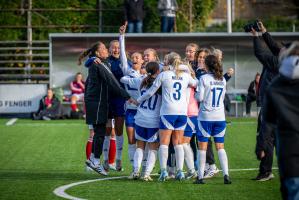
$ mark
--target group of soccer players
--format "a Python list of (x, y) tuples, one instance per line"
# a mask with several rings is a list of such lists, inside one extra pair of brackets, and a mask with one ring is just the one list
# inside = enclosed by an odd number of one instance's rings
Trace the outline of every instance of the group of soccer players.
[[(213, 176), (219, 171), (213, 162), (208, 161), (207, 151), (213, 156), (210, 137), (214, 139), (224, 179), (224, 184), (231, 184), (228, 171), (228, 160), (224, 146), (224, 142), (226, 126), (224, 104), (224, 98), (226, 90), (226, 83), (233, 74), (233, 69), (229, 69), (227, 73), (223, 75), (222, 60), (222, 52), (217, 49), (199, 49), (198, 45), (191, 43), (186, 46), (186, 58), (182, 59), (179, 54), (172, 52), (164, 56), (164, 62), (160, 63), (156, 51), (152, 49), (146, 49), (142, 54), (138, 52), (133, 52), (128, 60), (125, 48), (125, 38), (126, 24), (120, 27), (120, 34), (119, 41), (115, 40), (110, 42), (108, 61), (110, 65), (110, 69), (114, 76), (131, 97), (127, 102), (124, 98), (109, 96), (109, 117), (115, 121), (116, 146), (116, 170), (122, 171), (123, 127), (125, 121), (128, 140), (128, 149), (129, 159), (132, 166), (132, 170), (129, 179), (141, 179), (145, 181), (152, 181), (150, 175), (159, 156), (160, 174), (159, 181), (165, 181), (174, 174), (174, 178), (178, 180), (196, 178), (195, 184), (204, 184), (204, 178)], [(103, 143), (103, 164), (96, 168), (97, 173), (106, 175), (109, 168), (108, 155), (111, 129), (107, 128), (105, 139)], [(90, 57), (84, 65), (103, 62), (95, 57)], [(90, 149), (93, 133), (90, 125), (91, 133), (86, 147)], [(183, 172), (184, 161), (186, 165), (187, 173)], [(93, 154), (87, 158), (92, 162)], [(196, 137), (197, 144), (192, 143)], [(110, 119), (106, 127), (110, 127)]]

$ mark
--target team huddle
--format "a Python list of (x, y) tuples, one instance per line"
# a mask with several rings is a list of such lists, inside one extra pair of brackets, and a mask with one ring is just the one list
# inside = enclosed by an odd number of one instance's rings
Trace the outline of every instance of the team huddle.
[[(143, 54), (135, 51), (128, 60), (125, 48), (125, 37), (126, 25), (122, 25), (120, 29), (119, 41), (111, 41), (109, 49), (110, 57), (104, 43), (98, 43), (81, 54), (79, 59), (80, 63), (84, 57), (89, 56), (85, 63), (88, 70), (88, 76), (86, 82), (85, 100), (86, 108), (86, 120), (91, 132), (87, 145), (90, 152), (87, 156), (86, 165), (100, 174), (106, 175), (109, 168), (108, 157), (111, 128), (111, 118), (115, 121), (116, 147), (116, 170), (122, 171), (123, 127), (124, 121), (128, 138), (128, 147), (129, 159), (133, 169), (128, 179), (141, 179), (145, 181), (152, 181), (151, 174), (158, 157), (160, 165), (160, 172), (159, 181), (164, 181), (170, 178), (181, 180), (195, 178), (195, 184), (204, 184), (204, 178), (209, 178), (219, 172), (215, 164), (210, 138), (213, 136), (224, 179), (224, 184), (231, 184), (228, 169), (228, 160), (224, 146), (226, 126), (224, 103), (227, 82), (233, 74), (232, 67), (224, 75), (222, 65), (222, 52), (218, 49), (199, 48), (197, 44), (191, 43), (186, 46), (186, 58), (182, 59), (178, 53), (171, 52), (164, 56), (164, 62), (160, 64), (156, 51), (152, 49), (146, 49)], [(100, 157), (103, 152), (103, 163), (100, 162)], [(187, 172), (183, 172), (184, 162)]]

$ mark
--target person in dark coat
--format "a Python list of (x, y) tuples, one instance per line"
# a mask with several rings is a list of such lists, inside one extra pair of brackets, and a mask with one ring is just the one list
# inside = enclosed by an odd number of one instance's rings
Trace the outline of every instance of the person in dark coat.
[(267, 126), (263, 126), (263, 144), (267, 149), (268, 143), (273, 142), (267, 138), (271, 138), (272, 132), (267, 129), (268, 126), (276, 127), (275, 136), (277, 143), (276, 149), (281, 183), (281, 190), (283, 199), (288, 200), (299, 200), (299, 153), (298, 149), (299, 143), (299, 78), (299, 42), (297, 41), (292, 44), (290, 48), (285, 51), (281, 57), (281, 66), (279, 70), (280, 76), (276, 77), (269, 86), (266, 92), (264, 99), (263, 117), (264, 121)]
[(125, 20), (128, 24), (128, 33), (142, 33), (143, 24), (143, 20), (145, 15), (144, 10), (144, 0), (124, 0), (124, 14)]
[(47, 91), (47, 95), (43, 97), (40, 101), (38, 110), (37, 112), (33, 114), (33, 119), (36, 120), (44, 120), (59, 119), (62, 115), (62, 109), (60, 101), (56, 98), (54, 93), (52, 89), (50, 87)]
[(246, 97), (246, 115), (250, 117), (251, 107), (252, 102), (256, 101), (256, 97), (258, 96), (258, 91), (259, 85), (260, 75), (258, 72), (255, 76), (255, 80), (253, 80), (250, 84), (248, 89), (248, 93)]
[(86, 81), (84, 98), (86, 109), (86, 123), (93, 126), (94, 132), (92, 151), (95, 158), (90, 158), (85, 164), (100, 174), (107, 175), (107, 173), (104, 169), (100, 162), (100, 157), (102, 153), (104, 138), (106, 130), (106, 125), (108, 118), (108, 105), (110, 93), (116, 96), (122, 97), (127, 100), (130, 98), (129, 94), (122, 88), (112, 73), (109, 65), (106, 61), (108, 55), (108, 51), (104, 44), (100, 42), (98, 42), (88, 49), (81, 54), (79, 61), (87, 56), (100, 58), (101, 62), (93, 62), (89, 65), (88, 70), (88, 76)]
[[(259, 173), (254, 180), (261, 181), (266, 181), (275, 177), (272, 173), (273, 156), (274, 144), (274, 133), (275, 129), (271, 126), (267, 126), (261, 116), (262, 111), (264, 105), (262, 104), (266, 89), (274, 78), (278, 75), (279, 64), (278, 60), (278, 56), (280, 52), (285, 48), (278, 45), (273, 39), (261, 22), (259, 22), (259, 26), (261, 27), (262, 37), (271, 52), (271, 53), (267, 51), (262, 47), (260, 39), (257, 32), (252, 28), (253, 42), (254, 49), (254, 53), (257, 59), (262, 63), (263, 67), (259, 84), (259, 92), (257, 98), (257, 106), (262, 108), (260, 114), (259, 112), (257, 131), (257, 140), (255, 152), (258, 159), (261, 160), (259, 168)], [(262, 129), (264, 125), (272, 134), (268, 135), (267, 141), (272, 141), (268, 143), (267, 147), (263, 146), (263, 132), (264, 128)]]

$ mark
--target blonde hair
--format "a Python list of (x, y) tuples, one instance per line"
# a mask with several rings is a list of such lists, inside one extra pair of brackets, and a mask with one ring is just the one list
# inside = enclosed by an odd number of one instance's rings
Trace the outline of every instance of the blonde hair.
[(190, 43), (185, 47), (188, 48), (186, 47), (191, 47), (195, 48), (195, 51), (198, 51), (199, 47), (200, 46), (195, 43)]
[(212, 55), (215, 55), (219, 60), (221, 54), (222, 57), (223, 55), (223, 54), (222, 50), (214, 48), (212, 48)]
[(159, 58), (156, 50), (152, 48), (148, 48), (144, 50), (144, 55), (146, 51), (149, 51), (153, 53), (156, 60), (154, 61), (159, 62), (160, 62), (160, 59)]

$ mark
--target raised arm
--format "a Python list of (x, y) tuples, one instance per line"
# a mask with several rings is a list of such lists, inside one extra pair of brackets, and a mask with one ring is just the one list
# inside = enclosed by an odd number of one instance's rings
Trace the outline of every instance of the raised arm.
[(272, 37), (267, 31), (262, 22), (260, 22), (262, 21), (258, 22), (260, 27), (261, 27), (262, 35), (263, 38), (268, 47), (274, 56), (278, 56), (280, 52), (280, 48), (278, 44), (274, 41)]
[(156, 92), (160, 87), (162, 83), (163, 72), (159, 74), (151, 87), (141, 96), (137, 99), (137, 102), (140, 103), (148, 99), (156, 93)]
[(125, 34), (127, 23), (127, 21), (125, 24), (121, 26), (119, 30), (120, 34), (119, 36), (120, 52), (121, 68), (123, 72), (124, 75), (127, 75), (129, 73), (129, 69), (130, 69), (128, 65), (128, 62), (125, 49)]

